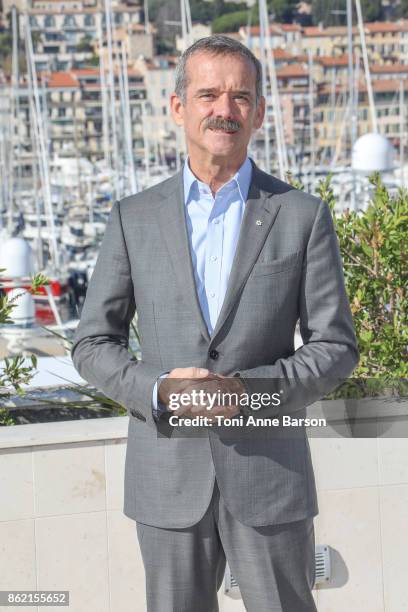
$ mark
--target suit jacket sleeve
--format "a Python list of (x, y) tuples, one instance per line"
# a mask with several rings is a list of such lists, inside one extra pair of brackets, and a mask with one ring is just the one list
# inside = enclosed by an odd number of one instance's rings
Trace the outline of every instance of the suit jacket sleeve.
[(109, 397), (124, 406), (129, 411), (135, 411), (144, 420), (154, 423), (152, 415), (152, 390), (163, 369), (137, 360), (128, 350), (130, 324), (136, 311), (130, 265), (122, 228), (120, 202), (116, 201), (112, 208), (93, 274), (89, 284), (79, 323), (75, 333), (71, 356), (75, 367), (82, 377)]
[(282, 407), (284, 412), (290, 412), (302, 408), (324, 396), (352, 373), (358, 362), (359, 357), (350, 308), (344, 284), (341, 256), (330, 210), (327, 204), (321, 201), (319, 205), (310, 235), (304, 259), (299, 297), (300, 332), (304, 344), (289, 357), (278, 359), (273, 365), (264, 365), (234, 372), (244, 379), (247, 388), (252, 392), (264, 390), (266, 385), (269, 391), (277, 392), (283, 388)]

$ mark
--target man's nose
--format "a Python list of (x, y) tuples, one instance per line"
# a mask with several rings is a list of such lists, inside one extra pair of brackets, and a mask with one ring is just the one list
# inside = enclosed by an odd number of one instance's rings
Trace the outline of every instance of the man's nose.
[(226, 92), (218, 96), (214, 107), (213, 108), (215, 116), (220, 116), (224, 118), (232, 118), (234, 113), (234, 103), (233, 99)]

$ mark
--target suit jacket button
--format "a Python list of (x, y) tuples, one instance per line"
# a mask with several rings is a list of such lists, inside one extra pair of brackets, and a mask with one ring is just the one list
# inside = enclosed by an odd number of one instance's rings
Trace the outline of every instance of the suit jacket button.
[(219, 352), (217, 350), (213, 349), (212, 349), (209, 354), (210, 358), (214, 360), (217, 360), (219, 356)]

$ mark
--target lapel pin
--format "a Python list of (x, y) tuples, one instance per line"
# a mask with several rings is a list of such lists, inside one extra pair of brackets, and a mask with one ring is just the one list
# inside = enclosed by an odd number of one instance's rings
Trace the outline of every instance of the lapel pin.
[(261, 221), (263, 220), (257, 219), (256, 221), (256, 225), (259, 226), (261, 226), (263, 222)]

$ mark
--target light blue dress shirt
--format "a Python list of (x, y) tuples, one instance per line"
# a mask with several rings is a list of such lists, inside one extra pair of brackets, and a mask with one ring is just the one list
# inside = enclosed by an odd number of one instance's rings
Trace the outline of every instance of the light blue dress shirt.
[(234, 176), (217, 191), (214, 198), (209, 186), (196, 178), (190, 169), (187, 161), (184, 165), (184, 192), (186, 219), (197, 292), (202, 312), (210, 335), (214, 329), (224, 298), (235, 252), (251, 178), (252, 170), (251, 161), (247, 158)]
[[(197, 293), (202, 312), (210, 335), (213, 331), (224, 300), (228, 281), (237, 245), (241, 224), (252, 176), (252, 165), (248, 156), (235, 175), (213, 195), (209, 186), (195, 177), (191, 170), (187, 158), (183, 170), (185, 214)], [(157, 417), (162, 407), (157, 407), (157, 382), (153, 391), (153, 412)]]

